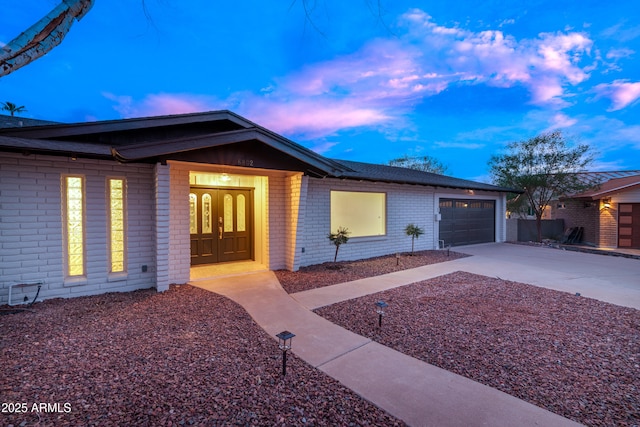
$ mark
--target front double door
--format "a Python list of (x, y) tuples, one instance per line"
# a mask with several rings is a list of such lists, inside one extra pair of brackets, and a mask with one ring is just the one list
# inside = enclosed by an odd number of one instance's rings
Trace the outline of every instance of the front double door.
[(249, 260), (253, 258), (253, 195), (251, 189), (203, 188), (191, 188), (189, 197), (190, 211), (191, 265), (198, 265), (232, 261)]

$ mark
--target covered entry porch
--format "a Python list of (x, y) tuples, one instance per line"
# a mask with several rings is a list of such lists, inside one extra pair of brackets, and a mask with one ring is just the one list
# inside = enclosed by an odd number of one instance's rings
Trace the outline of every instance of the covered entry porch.
[(295, 248), (298, 237), (298, 222), (301, 194), (304, 178), (303, 173), (294, 171), (282, 171), (171, 161), (167, 161), (169, 180), (169, 269), (170, 283), (184, 283), (193, 280), (257, 271), (295, 268)]

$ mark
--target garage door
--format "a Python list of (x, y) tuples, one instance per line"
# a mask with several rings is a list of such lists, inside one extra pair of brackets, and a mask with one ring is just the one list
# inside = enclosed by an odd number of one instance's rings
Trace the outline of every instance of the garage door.
[(439, 224), (439, 239), (444, 241), (446, 245), (457, 246), (471, 244), (491, 242), (495, 242), (495, 201), (489, 200), (440, 199), (439, 209), (440, 207), (441, 220)]
[(618, 247), (623, 248), (640, 248), (640, 204), (636, 203), (619, 203), (618, 224)]

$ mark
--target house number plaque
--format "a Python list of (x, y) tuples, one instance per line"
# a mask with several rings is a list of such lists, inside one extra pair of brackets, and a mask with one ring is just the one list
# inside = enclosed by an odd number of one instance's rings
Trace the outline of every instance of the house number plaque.
[(240, 166), (252, 167), (254, 166), (254, 162), (253, 159), (238, 159), (237, 161), (237, 165)]

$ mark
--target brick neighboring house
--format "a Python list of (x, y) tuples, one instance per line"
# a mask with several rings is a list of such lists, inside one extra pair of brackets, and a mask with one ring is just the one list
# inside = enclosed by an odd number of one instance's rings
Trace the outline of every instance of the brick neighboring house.
[(352, 230), (351, 240), (339, 252), (342, 261), (407, 251), (411, 240), (403, 232), (407, 224), (415, 223), (426, 231), (416, 242), (416, 250), (437, 249), (440, 241), (454, 245), (505, 241), (506, 188), (409, 169), (326, 158), (227, 110), (199, 113), (72, 124), (43, 124), (3, 116), (0, 123), (14, 123), (0, 130), (0, 304), (8, 302), (8, 288), (14, 290), (11, 303), (21, 302), (41, 284), (41, 298), (68, 297), (154, 287), (163, 292), (172, 283), (185, 283), (208, 272), (207, 268), (233, 266), (242, 271), (250, 269), (290, 269), (330, 261), (334, 251), (326, 236), (342, 225)]
[(611, 248), (640, 248), (640, 169), (630, 171), (598, 172), (580, 173), (581, 177), (585, 183), (594, 183), (594, 188), (585, 192), (561, 198), (551, 203), (551, 219), (564, 219), (565, 229), (576, 227), (583, 227), (584, 231), (582, 239), (582, 243), (598, 247)]

